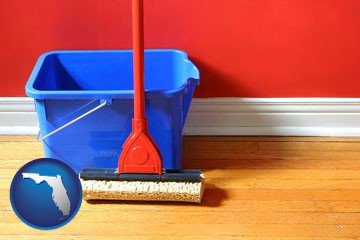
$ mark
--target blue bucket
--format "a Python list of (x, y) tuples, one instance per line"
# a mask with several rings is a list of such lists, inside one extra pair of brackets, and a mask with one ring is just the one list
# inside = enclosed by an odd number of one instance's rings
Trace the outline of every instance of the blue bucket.
[[(40, 56), (26, 85), (26, 94), (34, 100), (40, 128), (40, 135), (44, 136), (43, 143), (45, 156), (58, 159), (66, 163), (77, 172), (86, 167), (105, 168), (116, 168), (118, 159), (121, 153), (122, 145), (131, 131), (131, 120), (133, 116), (133, 66), (131, 50), (115, 50), (97, 51), (57, 51), (46, 53)], [(195, 86), (199, 84), (199, 72), (195, 65), (189, 60), (185, 52), (178, 50), (145, 50), (145, 70), (146, 114), (149, 124), (149, 131), (159, 147), (165, 169), (180, 169), (182, 164), (182, 132), (194, 91)]]

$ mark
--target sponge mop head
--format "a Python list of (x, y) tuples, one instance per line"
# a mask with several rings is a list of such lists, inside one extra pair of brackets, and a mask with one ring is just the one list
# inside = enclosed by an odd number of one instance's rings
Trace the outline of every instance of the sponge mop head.
[(84, 200), (126, 200), (149, 201), (168, 201), (187, 202), (200, 203), (204, 191), (205, 179), (202, 174), (200, 181), (194, 182), (155, 181), (124, 181), (102, 180), (87, 180), (81, 179)]

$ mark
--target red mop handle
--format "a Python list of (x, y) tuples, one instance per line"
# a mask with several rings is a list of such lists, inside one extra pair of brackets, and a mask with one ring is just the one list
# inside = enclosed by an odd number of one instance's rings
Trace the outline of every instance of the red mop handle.
[(143, 24), (143, 0), (132, 0), (133, 44), (133, 57), (134, 79), (134, 117), (132, 121), (132, 132), (123, 145), (123, 150), (119, 158), (118, 165), (118, 174), (131, 173), (139, 174), (141, 173), (162, 175), (162, 160), (158, 148), (156, 144), (148, 132), (148, 123), (145, 114), (145, 100), (144, 77), (144, 47)]
[(143, 24), (143, 0), (132, 0), (132, 18), (133, 50), (134, 84), (134, 119), (145, 119), (145, 102), (144, 79), (144, 47)]

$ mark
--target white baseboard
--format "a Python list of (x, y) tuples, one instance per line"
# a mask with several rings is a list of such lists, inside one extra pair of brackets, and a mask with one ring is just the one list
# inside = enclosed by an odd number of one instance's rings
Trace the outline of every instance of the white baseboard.
[[(360, 99), (356, 98), (208, 98), (206, 99), (193, 99), (187, 121), (184, 130), (184, 134), (189, 135), (271, 135), (294, 136), (360, 136)], [(10, 98), (0, 98), (0, 134), (19, 134), (32, 135), (38, 133), (38, 127), (37, 118), (32, 99), (28, 98)]]
[(2, 97), (0, 100), (0, 134), (15, 135), (33, 135), (37, 134), (38, 130), (38, 123), (37, 116), (35, 110), (33, 101), (31, 98), (21, 97)]
[(194, 99), (191, 105), (189, 115), (184, 130), (184, 134), (193, 135), (265, 135), (300, 136), (360, 136), (360, 99), (354, 98), (211, 98), (207, 99)]

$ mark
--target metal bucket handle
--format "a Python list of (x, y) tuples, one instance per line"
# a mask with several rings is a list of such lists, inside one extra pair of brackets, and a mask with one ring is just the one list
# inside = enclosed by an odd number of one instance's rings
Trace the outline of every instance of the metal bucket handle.
[(100, 100), (101, 104), (83, 114), (67, 123), (60, 127), (45, 135), (46, 136), (41, 136), (40, 131), (40, 129), (38, 133), (37, 138), (38, 141), (43, 140), (58, 132), (67, 127), (80, 120), (90, 114), (98, 110), (106, 105), (110, 105), (112, 103), (107, 100)]

